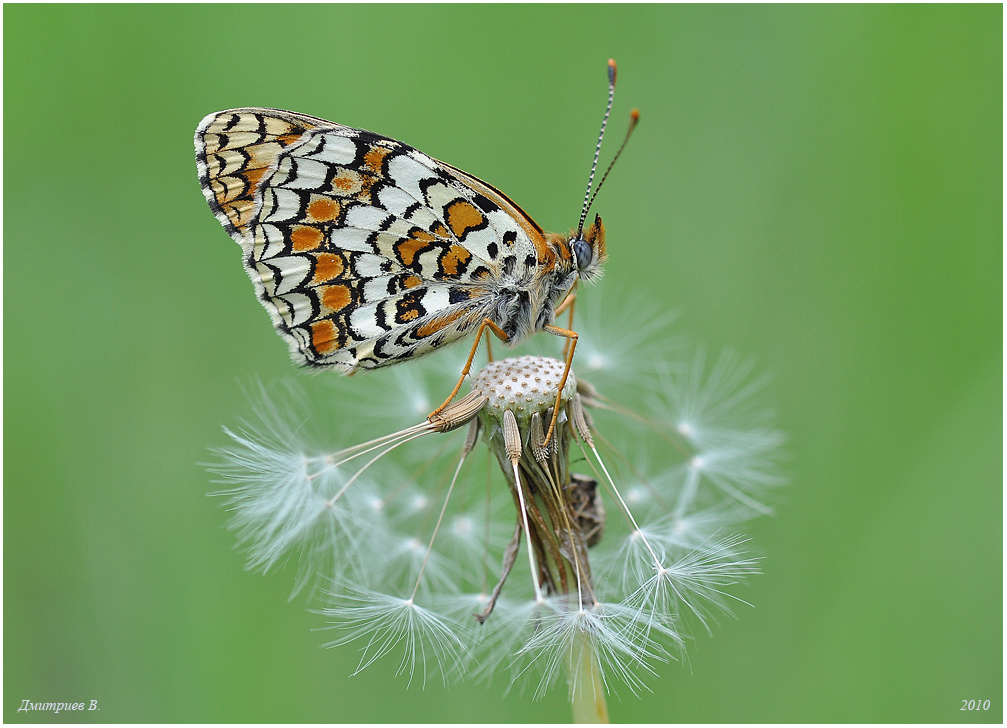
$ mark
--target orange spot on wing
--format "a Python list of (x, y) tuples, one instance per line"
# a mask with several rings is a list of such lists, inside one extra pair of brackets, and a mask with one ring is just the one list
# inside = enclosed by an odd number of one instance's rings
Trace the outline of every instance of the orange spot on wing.
[(457, 245), (452, 245), (447, 253), (442, 257), (441, 262), (444, 275), (451, 277), (457, 277), (460, 273), (460, 268), (468, 263), (472, 257), (471, 253), (466, 249)]
[(341, 256), (329, 253), (323, 253), (316, 256), (316, 261), (315, 272), (313, 282), (318, 283), (322, 283), (339, 277), (345, 271), (345, 261)]
[(414, 288), (422, 284), (422, 279), (417, 276), (413, 275), (414, 276), (409, 276), (404, 280), (402, 285), (405, 289), (409, 289)]
[(352, 295), (350, 289), (344, 285), (334, 285), (325, 287), (322, 292), (322, 304), (331, 311), (340, 311), (352, 302)]
[(389, 148), (375, 145), (370, 148), (368, 152), (364, 154), (363, 161), (364, 166), (374, 173), (379, 174), (381, 170), (384, 159), (391, 151)]
[(247, 169), (242, 173), (246, 181), (248, 189), (247, 194), (252, 195), (257, 189), (266, 171), (265, 167), (257, 169)]
[(309, 226), (295, 226), (291, 233), (291, 240), (294, 251), (312, 250), (316, 248), (320, 245), (324, 238), (322, 231), (318, 228)]
[(449, 205), (446, 210), (446, 221), (457, 238), (461, 239), (470, 229), (481, 226), (485, 223), (485, 219), (480, 211), (472, 204), (464, 200), (457, 200)]
[(290, 133), (281, 135), (276, 138), (276, 141), (285, 146), (297, 141), (300, 137), (301, 133), (297, 132), (295, 133)]
[(448, 230), (440, 223), (436, 223), (431, 232), (436, 236), (443, 239), (449, 239), (451, 236)]
[(320, 354), (326, 354), (341, 348), (341, 344), (339, 332), (333, 322), (328, 320), (322, 320), (311, 323), (311, 327), (312, 347)]
[(355, 195), (355, 199), (370, 205), (371, 200), (372, 188), (374, 184), (378, 179), (377, 177), (369, 175), (362, 175), (361, 178), (360, 190)]
[(360, 174), (350, 169), (342, 168), (332, 180), (331, 184), (334, 191), (338, 194), (346, 196), (355, 195), (361, 191), (364, 185), (364, 181)]
[(417, 256), (430, 246), (430, 241), (424, 238), (429, 238), (429, 235), (423, 235), (416, 233), (413, 237), (404, 239), (394, 245), (395, 250), (399, 258), (403, 265), (408, 266), (413, 265)]
[(468, 313), (466, 310), (459, 310), (452, 313), (436, 318), (420, 327), (416, 330), (415, 335), (419, 338), (424, 338), (440, 331), (464, 315)]
[(488, 294), (488, 289), (480, 287), (467, 286), (463, 288), (459, 287), (452, 289), (452, 300), (472, 300)]
[(320, 197), (312, 201), (307, 208), (307, 215), (315, 222), (330, 222), (334, 220), (338, 217), (340, 210), (340, 206), (335, 200), (328, 198)]

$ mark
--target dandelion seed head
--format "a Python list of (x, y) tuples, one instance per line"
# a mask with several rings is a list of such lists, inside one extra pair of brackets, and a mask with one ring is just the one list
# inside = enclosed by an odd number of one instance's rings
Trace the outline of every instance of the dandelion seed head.
[[(488, 398), (486, 410), (498, 419), (502, 417), (504, 411), (509, 410), (515, 414), (519, 423), (526, 423), (534, 412), (543, 412), (555, 404), (557, 391), (565, 369), (564, 361), (546, 357), (522, 356), (491, 362), (478, 373), (473, 384), (473, 390), (481, 393)], [(561, 398), (561, 407), (570, 401), (576, 392), (576, 379), (571, 373), (564, 386)]]
[[(458, 416), (458, 430), (437, 429), (426, 417), (454, 383), (445, 359), (439, 355), (347, 384), (365, 416), (338, 415), (346, 430), (335, 443), (307, 444), (313, 419), (270, 402), (257, 408), (261, 424), (228, 432), (232, 444), (219, 451), (224, 462), (215, 468), (229, 488), (224, 493), (240, 543), (248, 549), (249, 567), (267, 571), (289, 558), (298, 563), (297, 587), (316, 577), (327, 586), (324, 613), (339, 636), (329, 645), (357, 644), (361, 654), (357, 672), (386, 656), (398, 661), (398, 673), (421, 685), (435, 671), (445, 679), (490, 679), (502, 672), (508, 687), (526, 685), (540, 698), (566, 673), (571, 693), (578, 688), (571, 664), (591, 664), (601, 673), (602, 689), (642, 694), (656, 671), (682, 649), (681, 625), (696, 620), (705, 628), (740, 603), (731, 588), (758, 571), (758, 561), (747, 553), (739, 525), (769, 511), (765, 494), (784, 482), (777, 465), (784, 438), (756, 402), (765, 380), (751, 377), (751, 365), (728, 355), (709, 366), (702, 352), (684, 365), (667, 362), (678, 345), (652, 321), (638, 328), (623, 326), (599, 340), (581, 333), (572, 371), (562, 389), (553, 443), (543, 444), (566, 363), (556, 358), (528, 355), (493, 361), (473, 376), (472, 413)], [(517, 441), (503, 432), (507, 415), (517, 424)], [(391, 424), (370, 434), (381, 418)]]

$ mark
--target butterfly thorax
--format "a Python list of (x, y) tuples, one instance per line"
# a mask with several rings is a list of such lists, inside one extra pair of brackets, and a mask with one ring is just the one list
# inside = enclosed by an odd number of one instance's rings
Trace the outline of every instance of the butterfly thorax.
[(497, 293), (499, 304), (491, 318), (509, 335), (511, 345), (517, 345), (529, 336), (554, 323), (556, 310), (573, 290), (578, 281), (592, 282), (600, 277), (606, 256), (604, 227), (600, 217), (596, 216), (594, 223), (580, 236), (574, 230), (567, 234), (548, 233), (544, 235), (544, 256), (541, 252), (538, 261), (525, 280), (505, 281)]

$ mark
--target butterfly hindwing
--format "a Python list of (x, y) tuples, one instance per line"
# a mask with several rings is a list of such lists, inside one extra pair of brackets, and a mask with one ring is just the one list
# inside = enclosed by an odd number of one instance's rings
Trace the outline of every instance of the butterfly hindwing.
[(497, 284), (505, 277), (520, 276), (534, 267), (542, 241), (541, 230), (505, 196), (481, 181), (392, 139), (315, 118), (276, 110), (250, 108), (226, 111), (208, 116), (198, 127), (195, 139), (201, 186), (214, 214), (243, 249), (245, 267), (262, 302), (299, 363), (319, 367), (335, 367), (345, 371), (382, 366), (419, 355), (464, 335), (493, 309)]

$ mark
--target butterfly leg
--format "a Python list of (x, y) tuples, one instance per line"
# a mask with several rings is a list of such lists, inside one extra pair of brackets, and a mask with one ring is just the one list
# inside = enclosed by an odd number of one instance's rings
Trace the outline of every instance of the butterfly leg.
[[(575, 302), (577, 297), (575, 288), (566, 297), (560, 305), (555, 311), (557, 317), (569, 308), (568, 324), (567, 328), (573, 331)], [(571, 339), (567, 339), (562, 352), (563, 356), (566, 357)]]
[(544, 330), (555, 335), (567, 338), (567, 347), (565, 347), (565, 368), (558, 387), (556, 401), (550, 425), (542, 446), (545, 447), (551, 440), (558, 418), (563, 390), (569, 375), (578, 338), (578, 334), (571, 330), (562, 328), (552, 325), (546, 325)]
[(571, 317), (572, 315), (572, 308), (576, 299), (576, 292), (570, 292), (565, 298), (561, 304), (555, 309), (555, 313), (557, 316), (561, 314), (569, 308), (571, 309)]
[(488, 330), (486, 333), (486, 344), (488, 360), (490, 362), (494, 361), (492, 349), (492, 338)]
[(506, 342), (509, 340), (509, 336), (497, 325), (486, 317), (480, 325), (473, 344), (459, 379), (452, 391), (446, 400), (428, 416), (428, 420), (437, 415), (446, 408), (457, 394), (470, 370), (474, 357), (481, 342), (484, 330), (488, 329), (494, 333), (501, 341)]

